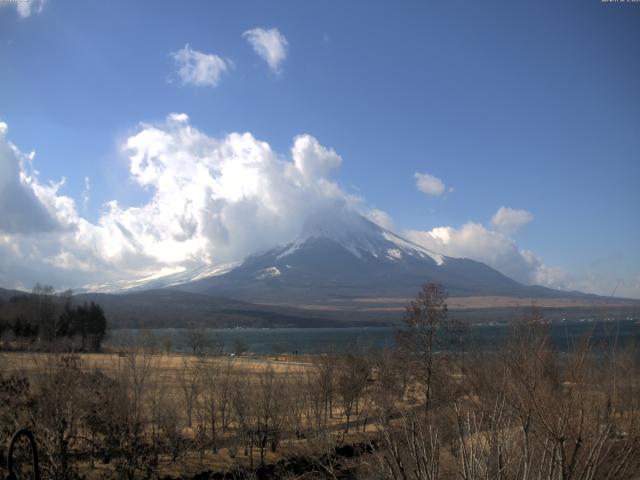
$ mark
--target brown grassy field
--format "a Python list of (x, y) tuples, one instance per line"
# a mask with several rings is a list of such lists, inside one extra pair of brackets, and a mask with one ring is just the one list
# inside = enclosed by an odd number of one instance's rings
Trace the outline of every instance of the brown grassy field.
[(394, 350), (356, 350), (333, 356), (237, 356), (169, 355), (146, 349), (106, 353), (59, 354), (35, 352), (0, 352), (0, 445), (6, 445), (9, 434), (22, 424), (34, 431), (42, 452), (43, 478), (78, 479), (193, 477), (203, 471), (235, 472), (231, 478), (323, 478), (404, 479), (408, 469), (417, 480), (531, 479), (547, 480), (612, 478), (634, 479), (640, 474), (640, 351), (633, 346), (594, 352), (588, 341), (577, 342), (574, 351), (561, 353), (552, 350), (544, 323), (534, 319), (516, 326), (511, 340), (499, 351), (438, 354), (438, 330), (418, 323)]
[[(538, 298), (524, 298), (500, 296), (472, 296), (468, 297), (448, 297), (448, 306), (450, 310), (484, 309), (503, 308), (524, 309), (532, 307), (545, 308), (592, 308), (596, 309), (617, 308), (640, 308), (640, 302), (636, 300), (619, 298), (597, 297)], [(289, 306), (314, 311), (333, 311), (337, 312), (348, 310), (366, 312), (403, 312), (410, 299), (401, 297), (363, 297), (350, 300), (341, 300), (334, 303), (302, 304), (270, 304), (272, 305)]]
[[(82, 353), (70, 355), (36, 352), (0, 352), (0, 373), (5, 377), (27, 378), (36, 392), (59, 376), (100, 373), (126, 384), (129, 394), (136, 395), (136, 381), (140, 382), (140, 398), (137, 407), (147, 418), (142, 428), (146, 436), (156, 429), (162, 409), (171, 408), (175, 432), (184, 441), (183, 450), (178, 457), (161, 453), (156, 460), (156, 475), (193, 475), (204, 470), (226, 471), (238, 467), (255, 468), (258, 463), (274, 463), (283, 457), (310, 454), (309, 443), (296, 434), (296, 427), (290, 424), (289, 411), (292, 407), (291, 398), (313, 382), (318, 374), (320, 357), (277, 355), (253, 356), (206, 356), (150, 353), (143, 350), (118, 353)], [(266, 397), (278, 397), (285, 402), (275, 407), (278, 402), (271, 398), (268, 410), (278, 410), (279, 435), (277, 452), (267, 447), (261, 453), (256, 439), (251, 439), (248, 446), (237, 445), (245, 440), (238, 439), (240, 426), (233, 424), (218, 434), (219, 448), (199, 448), (199, 431), (206, 425), (211, 426), (211, 418), (207, 419), (206, 402), (221, 401), (217, 398), (205, 398), (204, 390), (214, 385), (205, 385), (203, 370), (224, 376), (225, 388), (243, 388), (242, 392), (227, 393), (229, 397), (224, 401), (231, 402), (231, 395), (242, 397), (249, 403), (258, 402)], [(376, 428), (373, 424), (353, 428), (358, 423), (351, 418), (352, 430), (347, 434), (345, 425), (348, 419), (336, 399), (327, 414), (323, 427), (329, 436), (338, 433), (342, 441), (365, 441)], [(106, 478), (117, 473), (113, 464), (77, 462), (77, 470), (89, 478)], [(274, 412), (248, 413), (254, 425), (253, 430), (259, 428), (258, 423), (264, 421), (263, 429), (270, 430), (269, 419), (256, 419)], [(326, 441), (335, 442), (328, 437), (313, 444), (322, 450)], [(73, 372), (66, 372), (68, 366), (65, 361), (73, 357)], [(37, 431), (39, 419), (36, 417), (31, 419)], [(265, 387), (265, 377), (275, 384)], [(73, 395), (71, 401), (77, 401), (77, 397)]]
[[(234, 373), (261, 372), (269, 368), (281, 374), (294, 374), (304, 372), (316, 366), (315, 356), (268, 355), (252, 356), (236, 356), (231, 363)], [(0, 360), (3, 365), (2, 371), (6, 373), (20, 373), (33, 374), (42, 369), (44, 365), (59, 357), (57, 354), (38, 352), (0, 352)], [(81, 353), (75, 354), (81, 362), (83, 370), (88, 371), (97, 369), (107, 373), (113, 373), (121, 369), (128, 354), (108, 353)], [(153, 360), (157, 369), (161, 371), (163, 376), (170, 378), (174, 377), (188, 365), (202, 360), (202, 356), (183, 354), (162, 354), (153, 354)], [(218, 366), (228, 363), (231, 357), (221, 356), (206, 357), (206, 362), (214, 366)], [(139, 355), (135, 357), (139, 365), (144, 359), (144, 355)]]

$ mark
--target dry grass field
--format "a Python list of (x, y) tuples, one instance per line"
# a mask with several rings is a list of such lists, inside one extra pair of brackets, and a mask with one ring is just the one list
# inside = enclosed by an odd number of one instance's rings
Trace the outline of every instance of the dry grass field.
[(576, 343), (574, 351), (561, 353), (552, 350), (545, 324), (534, 319), (514, 327), (511, 340), (498, 352), (466, 351), (462, 354), (438, 354), (439, 329), (425, 322), (411, 325), (395, 350), (353, 350), (339, 355), (299, 356), (276, 355), (254, 356), (167, 355), (155, 349), (93, 353), (0, 352), (0, 455), (5, 456), (8, 437), (18, 426), (26, 426), (35, 433), (41, 451), (43, 479), (224, 478), (262, 478), (463, 479), (564, 480), (571, 479), (636, 479), (640, 473), (640, 351), (634, 346), (593, 351), (587, 339)]
[[(258, 372), (264, 372), (268, 367), (279, 373), (290, 375), (304, 372), (316, 367), (316, 360), (315, 356), (265, 355), (255, 356), (218, 356), (204, 357), (206, 363), (218, 367), (229, 363), (236, 374)], [(36, 352), (0, 352), (0, 361), (3, 365), (2, 371), (6, 373), (24, 373), (30, 375), (42, 369), (43, 365), (49, 364), (60, 356), (59, 354)], [(74, 355), (80, 360), (83, 370), (88, 371), (97, 369), (107, 373), (114, 373), (122, 369), (125, 361), (130, 353), (79, 353)], [(154, 365), (167, 378), (176, 378), (187, 366), (203, 360), (202, 356), (183, 354), (162, 354), (152, 354)], [(137, 364), (141, 365), (145, 358), (144, 352), (134, 353)]]
[[(272, 464), (284, 457), (310, 454), (313, 449), (328, 450), (333, 443), (368, 441), (376, 428), (374, 424), (362, 425), (361, 417), (344, 411), (338, 399), (320, 399), (319, 383), (323, 363), (328, 364), (322, 357), (277, 355), (261, 356), (205, 356), (155, 353), (140, 350), (116, 353), (81, 353), (72, 355), (37, 352), (0, 352), (0, 374), (5, 378), (27, 378), (31, 387), (30, 394), (41, 395), (69, 396), (58, 406), (68, 410), (70, 415), (80, 416), (82, 395), (102, 395), (94, 391), (70, 391), (69, 387), (84, 390), (83, 386), (68, 377), (92, 376), (98, 373), (119, 383), (112, 393), (116, 396), (122, 387), (133, 404), (122, 407), (125, 417), (140, 415), (140, 435), (154, 438), (159, 433), (173, 435), (179, 454), (158, 453), (153, 460), (155, 475), (190, 476), (204, 470), (225, 471), (244, 467), (250, 470), (260, 464)], [(74, 469), (88, 478), (107, 478), (124, 474), (114, 462), (77, 461)], [(312, 414), (326, 436), (309, 441), (301, 430), (310, 428)], [(314, 412), (295, 411), (313, 395), (317, 404)], [(37, 432), (43, 419), (36, 414), (27, 420)], [(68, 437), (83, 437), (86, 433), (79, 434), (83, 427), (78, 426), (69, 430)], [(138, 473), (145, 468), (132, 460), (132, 470)], [(277, 448), (266, 441), (273, 442), (273, 430), (277, 430)], [(214, 423), (219, 423), (218, 432), (213, 433)], [(110, 416), (118, 417), (120, 412), (109, 412)], [(212, 448), (213, 434), (218, 445)]]
[[(449, 297), (447, 302), (450, 310), (498, 309), (504, 308), (519, 309), (527, 309), (533, 306), (540, 308), (561, 309), (589, 308), (595, 311), (602, 310), (604, 314), (608, 309), (616, 308), (631, 309), (630, 311), (638, 311), (640, 304), (638, 300), (619, 298), (595, 297), (538, 298), (524, 298), (500, 296), (470, 296), (468, 297)], [(291, 305), (287, 304), (270, 304), (281, 306), (289, 306), (311, 311), (339, 312), (343, 311), (364, 312), (404, 312), (406, 306), (411, 299), (402, 297), (362, 297), (349, 300), (340, 299), (332, 303), (300, 304)]]

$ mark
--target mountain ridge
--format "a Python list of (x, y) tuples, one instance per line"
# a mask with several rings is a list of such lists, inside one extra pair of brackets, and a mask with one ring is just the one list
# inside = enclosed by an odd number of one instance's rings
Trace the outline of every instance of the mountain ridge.
[(231, 298), (251, 303), (279, 305), (348, 303), (356, 298), (413, 298), (425, 282), (441, 283), (452, 297), (489, 296), (503, 296), (519, 298), (598, 298), (590, 293), (560, 291), (537, 285), (523, 285), (483, 263), (471, 259), (449, 257), (422, 247), (377, 224), (348, 208), (318, 210), (308, 215), (297, 238), (292, 241), (249, 256), (244, 261), (214, 265), (202, 265), (167, 275), (152, 275), (145, 278), (119, 281), (80, 289), (77, 294), (110, 293), (121, 294), (147, 291), (153, 289), (169, 289), (205, 295)]
[(581, 292), (565, 292), (544, 287), (523, 285), (481, 262), (469, 259), (449, 257), (429, 250), (385, 229), (356, 213), (343, 211), (310, 219), (305, 225), (301, 234), (296, 240), (263, 253), (249, 256), (244, 261), (221, 274), (204, 277), (192, 281), (172, 284), (170, 288), (199, 293), (218, 294), (260, 303), (280, 302), (284, 297), (289, 303), (304, 302), (324, 302), (357, 297), (414, 296), (423, 284), (430, 282), (440, 283), (453, 296), (494, 295), (544, 298), (570, 296), (592, 296)]

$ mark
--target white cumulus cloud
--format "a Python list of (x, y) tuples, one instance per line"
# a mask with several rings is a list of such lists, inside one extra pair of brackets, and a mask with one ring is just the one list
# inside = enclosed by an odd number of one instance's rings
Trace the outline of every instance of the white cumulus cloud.
[(232, 65), (231, 61), (214, 54), (205, 53), (192, 49), (188, 44), (183, 48), (170, 54), (174, 60), (177, 70), (177, 74), (183, 85), (202, 86), (207, 86), (214, 87), (218, 85), (222, 75), (230, 69)]
[(0, 7), (6, 7), (15, 6), (16, 10), (20, 17), (25, 18), (35, 14), (41, 13), (43, 9), (45, 4), (45, 0), (6, 0), (4, 1), (0, 1)]
[(53, 215), (43, 200), (46, 195), (47, 187), (40, 186), (37, 181), (37, 174), (30, 166), (36, 153), (24, 154), (6, 138), (8, 127), (6, 123), (0, 121), (0, 233), (28, 233), (45, 232), (53, 230), (59, 227), (55, 214)]
[(482, 262), (494, 268), (504, 274), (524, 284), (538, 284), (555, 288), (566, 286), (566, 276), (564, 270), (550, 267), (544, 264), (540, 258), (528, 250), (520, 248), (510, 235), (533, 220), (533, 215), (525, 210), (518, 210), (503, 206), (496, 211), (491, 220), (492, 229), (478, 222), (468, 222), (457, 228), (450, 226), (440, 226), (427, 231), (415, 230), (404, 231), (405, 236), (412, 241), (429, 249), (453, 257), (468, 258)]
[(310, 180), (327, 177), (331, 172), (338, 169), (342, 162), (342, 158), (332, 149), (327, 148), (323, 146), (313, 137), (309, 135), (300, 135), (295, 138), (291, 153), (293, 159), (296, 167), (302, 174), (306, 178)]
[(509, 234), (513, 234), (529, 223), (534, 219), (533, 214), (528, 211), (520, 209), (514, 209), (502, 206), (498, 210), (493, 216), (491, 220), (492, 225), (499, 231)]
[(578, 291), (610, 296), (615, 288), (617, 296), (636, 298), (640, 298), (640, 275), (633, 278), (621, 278), (616, 275), (616, 271), (599, 268), (588, 268), (578, 272), (572, 272), (562, 267), (547, 264), (538, 256), (529, 250), (521, 248), (511, 237), (502, 231), (486, 227), (480, 223), (468, 222), (460, 227), (442, 226), (427, 231), (415, 230), (404, 231), (404, 236), (416, 243), (432, 250), (449, 256), (467, 258), (483, 262), (504, 274), (524, 284), (537, 285), (568, 291)]
[(258, 27), (243, 32), (243, 37), (247, 40), (254, 50), (268, 65), (274, 73), (279, 73), (282, 62), (286, 59), (288, 46), (288, 42), (282, 33), (276, 28), (266, 29)]
[(82, 202), (83, 206), (83, 209), (85, 210), (87, 209), (90, 198), (91, 185), (90, 182), (90, 177), (86, 176), (85, 175), (84, 182), (84, 189), (81, 195)]
[(447, 188), (441, 179), (430, 174), (417, 172), (413, 175), (416, 180), (416, 187), (422, 192), (429, 195), (436, 196), (443, 196), (448, 190), (451, 191), (452, 190)]
[[(10, 202), (0, 203), (0, 266), (0, 286), (31, 285), (38, 281), (64, 286), (74, 286), (155, 275), (159, 272), (239, 260), (252, 253), (290, 241), (299, 234), (307, 216), (315, 210), (337, 210), (357, 203), (357, 199), (344, 193), (330, 177), (343, 161), (335, 151), (322, 145), (311, 134), (294, 137), (290, 159), (274, 151), (268, 143), (257, 139), (251, 133), (232, 133), (220, 138), (212, 137), (191, 126), (186, 114), (171, 114), (160, 124), (143, 124), (124, 142), (123, 151), (129, 161), (129, 173), (134, 183), (150, 192), (150, 199), (142, 204), (126, 206), (115, 200), (108, 202), (97, 221), (92, 223), (79, 216), (74, 200), (61, 194), (65, 181), (44, 185), (35, 177), (21, 176), (20, 158), (28, 158), (4, 138), (7, 128), (2, 124), (3, 135), (0, 143), (2, 178), (12, 192), (21, 191), (23, 197), (18, 206)], [(8, 190), (2, 186), (0, 197)], [(29, 234), (47, 231), (46, 235)]]
[(438, 227), (428, 231), (409, 230), (405, 232), (405, 236), (412, 241), (429, 249), (448, 256), (468, 258), (483, 262), (512, 278), (526, 284), (536, 283), (536, 270), (541, 263), (534, 255), (529, 252), (522, 251), (510, 237), (502, 233), (487, 228), (481, 224), (471, 222), (463, 225), (459, 228), (448, 226)]
[(380, 209), (374, 208), (365, 212), (365, 216), (370, 220), (380, 226), (388, 230), (394, 231), (395, 227), (392, 217), (386, 212)]

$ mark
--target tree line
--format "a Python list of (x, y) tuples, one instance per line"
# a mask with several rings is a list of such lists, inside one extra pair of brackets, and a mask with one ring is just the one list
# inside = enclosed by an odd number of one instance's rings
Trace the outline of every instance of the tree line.
[(100, 305), (93, 302), (74, 305), (72, 291), (66, 291), (60, 294), (55, 293), (53, 287), (37, 284), (32, 292), (14, 296), (4, 303), (0, 302), (0, 339), (5, 347), (13, 345), (19, 348), (27, 346), (39, 346), (43, 349), (63, 344), (69, 348), (85, 351), (99, 351), (106, 334), (107, 324), (105, 313)]

